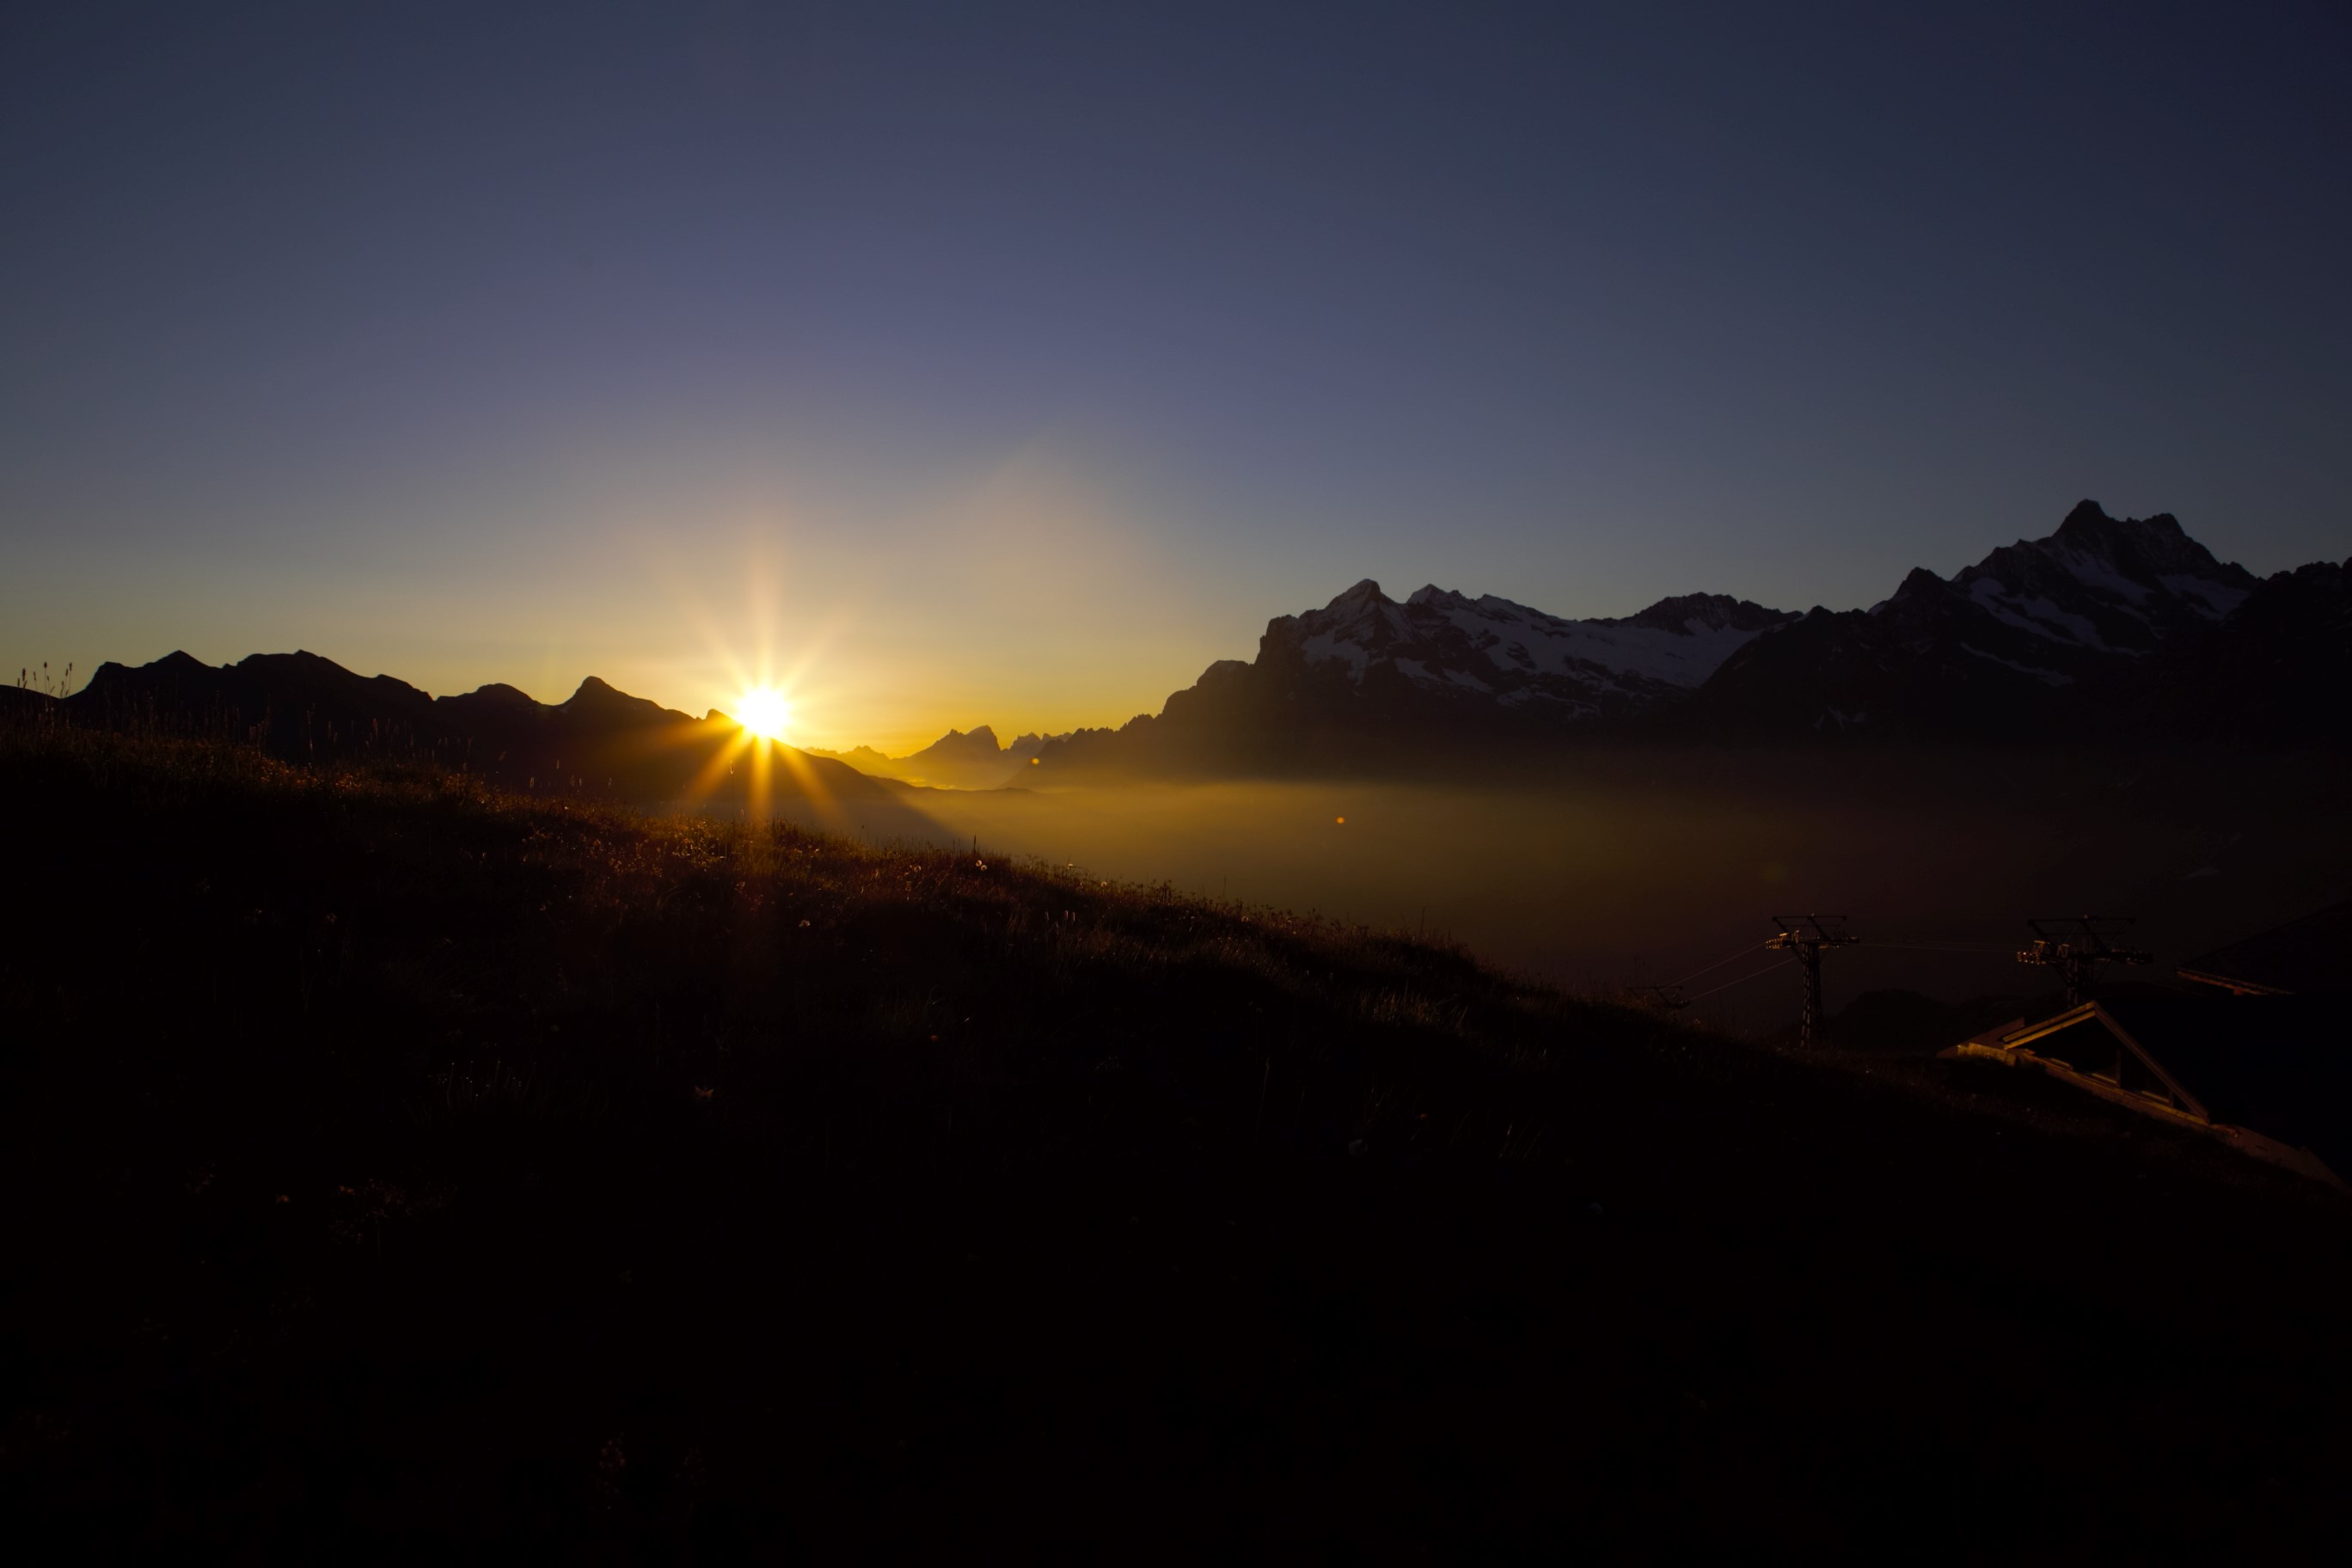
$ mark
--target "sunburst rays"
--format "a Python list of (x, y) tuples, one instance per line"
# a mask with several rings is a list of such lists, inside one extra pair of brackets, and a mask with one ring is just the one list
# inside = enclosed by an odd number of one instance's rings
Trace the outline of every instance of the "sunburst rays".
[(745, 690), (739, 699), (734, 712), (736, 719), (745, 729), (760, 738), (772, 742), (783, 741), (791, 717), (791, 703), (782, 693), (769, 686), (757, 686)]

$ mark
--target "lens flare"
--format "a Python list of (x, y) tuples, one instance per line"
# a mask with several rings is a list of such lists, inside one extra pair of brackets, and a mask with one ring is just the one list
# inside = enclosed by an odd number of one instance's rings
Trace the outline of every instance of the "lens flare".
[(734, 715), (745, 730), (761, 738), (772, 741), (782, 740), (790, 721), (790, 705), (782, 694), (770, 688), (761, 687), (746, 690), (738, 700)]

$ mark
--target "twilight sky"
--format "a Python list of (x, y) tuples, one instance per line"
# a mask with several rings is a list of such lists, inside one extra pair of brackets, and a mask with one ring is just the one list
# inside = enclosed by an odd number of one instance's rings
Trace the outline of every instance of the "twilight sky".
[(586, 673), (699, 712), (761, 667), (794, 682), (802, 742), (904, 748), (983, 721), (1003, 731), (1120, 721), (1360, 577), (1496, 593), (1563, 615), (1628, 614), (1668, 592), (1726, 591), (1783, 607), (1871, 604), (1916, 564), (1947, 573), (2096, 497), (2116, 514), (2170, 510), (2219, 552), (2260, 573), (2352, 551), (2352, 24), (2340, 5), (1688, 6), (509, 4), (110, 5), (17, 0), (0, 22), (0, 654), (15, 666), (307, 648), (446, 692), (500, 679), (558, 700)]

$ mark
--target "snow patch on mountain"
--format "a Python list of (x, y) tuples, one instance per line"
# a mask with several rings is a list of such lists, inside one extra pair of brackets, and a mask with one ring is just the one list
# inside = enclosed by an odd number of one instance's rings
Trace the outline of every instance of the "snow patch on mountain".
[(1306, 639), (1302, 645), (1302, 650), (1308, 663), (1321, 663), (1336, 660), (1347, 662), (1359, 679), (1374, 658), (1373, 650), (1339, 634), (1323, 634)]
[(2074, 677), (2067, 674), (2030, 666), (1990, 653), (1964, 642), (1958, 645), (1960, 652), (2009, 668), (2054, 687), (2074, 684)]
[(2168, 574), (2158, 580), (2164, 590), (2210, 619), (2219, 621), (2235, 610), (2248, 596), (2251, 590), (2189, 574)]
[(1997, 579), (1984, 576), (1968, 584), (1969, 597), (1998, 621), (2039, 637), (2073, 642), (2102, 652), (2112, 651), (2094, 623), (2085, 616), (2066, 610), (2048, 598), (2017, 595)]
[(2054, 533), (2036, 541), (2020, 540), (1956, 574), (1949, 582), (1996, 620), (2044, 639), (2103, 654), (2145, 656), (2184, 627), (2214, 622), (2227, 616), (2256, 586), (2256, 579), (2235, 563), (2220, 562), (2167, 513), (2145, 519), (2112, 519), (2093, 500), (2076, 505)]
[(1339, 665), (1348, 679), (1360, 684), (1383, 666), (1413, 688), (1496, 700), (1511, 707), (1546, 702), (1573, 712), (1597, 711), (1696, 689), (1740, 646), (1792, 616), (1722, 595), (1685, 595), (1625, 618), (1567, 619), (1491, 595), (1474, 598), (1430, 584), (1398, 604), (1365, 579), (1319, 610), (1276, 619), (1266, 632), (1269, 646), (1289, 645), (1308, 667)]

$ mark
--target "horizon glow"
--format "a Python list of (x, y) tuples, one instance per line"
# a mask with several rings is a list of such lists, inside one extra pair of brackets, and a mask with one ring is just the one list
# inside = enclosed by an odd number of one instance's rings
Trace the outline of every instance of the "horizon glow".
[(1463, 13), (1202, 5), (1167, 16), (1035, 3), (884, 14), (546, 4), (281, 11), (231, 4), (61, 9), (0, 49), (0, 195), (14, 220), (0, 278), (0, 657), (25, 668), (309, 650), (445, 693), (499, 681), (559, 702), (587, 675), (696, 714), (763, 684), (792, 693), (793, 733), (810, 745), (906, 754), (952, 729), (1046, 733), (1122, 723), (1360, 579), (1496, 595), (1559, 616), (1627, 616), (1673, 594), (1721, 592), (1784, 610), (1872, 605), (1923, 564), (1945, 575), (2096, 499), (2117, 517), (2169, 511), (2218, 555), (2262, 574), (2352, 553), (2352, 314), (2334, 261), (2352, 247), (2352, 205), (2339, 199), (2352, 19), (2321, 7), (2212, 24), (2200, 16), (1727, 8), (1700, 27), (1664, 12)]

